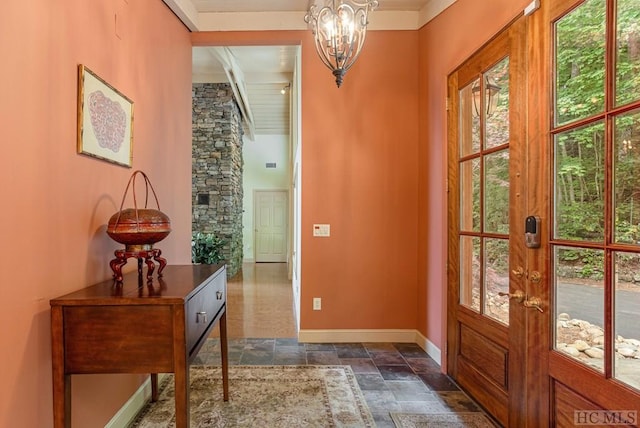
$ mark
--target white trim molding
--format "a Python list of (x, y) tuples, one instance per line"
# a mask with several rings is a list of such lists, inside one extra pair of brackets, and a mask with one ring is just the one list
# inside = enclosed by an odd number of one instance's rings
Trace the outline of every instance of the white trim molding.
[(364, 342), (374, 343), (379, 342), (414, 343), (421, 347), (432, 358), (440, 365), (442, 360), (441, 350), (418, 331), (410, 329), (361, 330), (317, 330), (301, 329), (298, 335), (298, 341), (304, 343), (341, 343)]
[(421, 332), (416, 331), (417, 343), (421, 348), (423, 348), (428, 355), (441, 366), (442, 360), (442, 354), (440, 349), (434, 344), (420, 333)]
[[(193, 0), (163, 0), (182, 22), (192, 31), (254, 31), (277, 30), (307, 30), (308, 26), (304, 21), (305, 11), (294, 10), (290, 11), (252, 11), (216, 12), (198, 12)], [(458, 0), (429, 0), (421, 11), (409, 10), (377, 10), (371, 13), (369, 30), (417, 30), (434, 18)]]
[[(105, 428), (117, 428), (129, 426), (135, 419), (140, 411), (151, 399), (151, 381), (149, 376), (123, 406), (105, 426)], [(158, 384), (160, 384), (167, 374), (158, 374)]]

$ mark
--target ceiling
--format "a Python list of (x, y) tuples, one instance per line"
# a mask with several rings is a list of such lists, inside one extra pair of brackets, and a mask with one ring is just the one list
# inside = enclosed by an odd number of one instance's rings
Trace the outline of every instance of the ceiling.
[[(255, 135), (289, 135), (290, 90), (298, 47), (294, 46), (235, 46), (222, 48), (204, 47), (194, 47), (192, 59), (193, 82), (198, 83), (215, 82), (213, 83), (230, 82), (225, 69), (232, 70), (231, 78), (241, 79), (237, 84), (240, 91), (244, 91), (243, 116), (253, 118), (252, 123), (245, 122), (245, 132), (252, 141)], [(236, 100), (243, 94), (236, 94)]]
[[(232, 78), (240, 78), (241, 82), (236, 82), (244, 96), (244, 118), (253, 118), (253, 123), (246, 123), (245, 130), (251, 140), (256, 135), (270, 134), (289, 135), (290, 91), (280, 91), (292, 81), (298, 46), (236, 46), (223, 48), (193, 47), (193, 83), (214, 82), (228, 82), (228, 71), (233, 70), (230, 74)], [(304, 16), (312, 0), (163, 0), (192, 31), (205, 31), (209, 30), (230, 31), (284, 29), (306, 29)], [(379, 6), (370, 16), (370, 29), (417, 29), (457, 0), (379, 0)]]
[[(191, 0), (198, 12), (244, 12), (291, 11), (306, 11), (309, 6), (309, 0)], [(429, 0), (379, 0), (379, 6), (378, 10), (403, 10), (418, 11), (422, 9)]]

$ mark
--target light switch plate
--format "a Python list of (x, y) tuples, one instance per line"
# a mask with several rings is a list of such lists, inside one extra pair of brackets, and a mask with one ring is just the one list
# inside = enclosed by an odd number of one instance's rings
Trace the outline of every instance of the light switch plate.
[(330, 235), (330, 225), (328, 224), (314, 224), (313, 227), (313, 236), (316, 237), (329, 237)]

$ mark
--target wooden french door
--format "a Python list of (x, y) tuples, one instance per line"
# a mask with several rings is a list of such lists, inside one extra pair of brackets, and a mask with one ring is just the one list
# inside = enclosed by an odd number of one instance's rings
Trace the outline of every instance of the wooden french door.
[(499, 422), (506, 426), (523, 426), (527, 396), (526, 379), (526, 335), (525, 326), (527, 312), (538, 312), (534, 306), (535, 301), (528, 298), (527, 289), (528, 274), (525, 257), (524, 228), (527, 177), (525, 104), (526, 86), (526, 32), (524, 18), (520, 18), (504, 30), (449, 76), (449, 103), (448, 186), (449, 190), (448, 337), (447, 357), (449, 374)]
[[(640, 98), (640, 0), (545, 0), (533, 15), (519, 18), (449, 76), (449, 209), (448, 322), (447, 361), (449, 374), (501, 424), (509, 427), (640, 426)], [(534, 225), (539, 233), (537, 244), (526, 233)]]
[(640, 194), (640, 0), (557, 0), (544, 5), (535, 22), (548, 47), (548, 60), (535, 71), (545, 88), (538, 105), (549, 107), (531, 127), (541, 130), (540, 143), (548, 148), (545, 186), (538, 191), (549, 200), (548, 261), (552, 335), (548, 355), (551, 424), (555, 426), (640, 426), (640, 316), (640, 231), (638, 219)]

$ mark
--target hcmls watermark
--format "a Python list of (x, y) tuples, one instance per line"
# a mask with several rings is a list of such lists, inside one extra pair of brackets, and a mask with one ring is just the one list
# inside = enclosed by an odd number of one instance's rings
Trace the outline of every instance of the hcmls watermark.
[(635, 426), (638, 422), (638, 412), (634, 410), (597, 410), (576, 410), (574, 413), (574, 423), (576, 426), (603, 425), (615, 426), (616, 425), (630, 425)]

